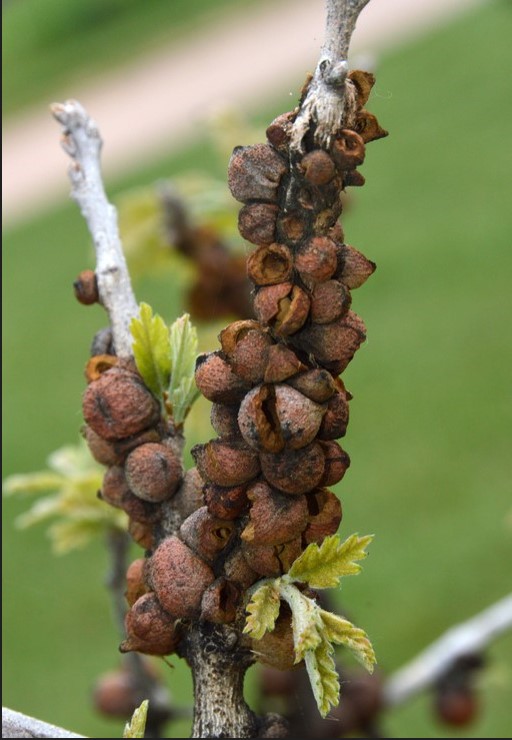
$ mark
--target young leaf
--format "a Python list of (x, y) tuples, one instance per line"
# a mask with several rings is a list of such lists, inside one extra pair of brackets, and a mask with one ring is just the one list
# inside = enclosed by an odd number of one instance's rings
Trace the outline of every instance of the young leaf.
[(144, 700), (139, 707), (135, 709), (130, 722), (126, 724), (124, 729), (123, 738), (144, 738), (145, 734), (145, 730), (149, 700)]
[(264, 584), (255, 590), (249, 603), (246, 610), (248, 614), (243, 632), (254, 639), (261, 639), (266, 632), (274, 630), (275, 622), (279, 614), (280, 604), (280, 597), (279, 590), (274, 581)]
[(195, 364), (198, 351), (198, 345), (197, 330), (191, 325), (189, 314), (184, 314), (171, 325), (170, 330), (171, 376), (168, 391), (168, 399), (176, 425), (181, 425), (195, 400), (200, 395), (195, 383)]
[(338, 586), (340, 578), (345, 575), (357, 574), (361, 568), (355, 561), (365, 558), (367, 554), (364, 548), (372, 541), (373, 535), (361, 537), (355, 534), (349, 537), (345, 542), (341, 543), (337, 535), (327, 536), (319, 547), (317, 543), (311, 543), (306, 549), (293, 563), (288, 575), (291, 580), (305, 582), (314, 588), (326, 588)]
[(300, 662), (308, 651), (315, 650), (322, 640), (321, 630), (322, 624), (320, 614), (320, 608), (315, 601), (304, 595), (297, 587), (290, 583), (282, 582), (280, 588), (281, 597), (287, 602), (291, 609), (292, 613), (292, 626), (294, 639), (295, 657), (295, 663)]
[(60, 448), (48, 457), (48, 470), (22, 475), (11, 476), (4, 481), (4, 494), (23, 493), (39, 494), (45, 491), (52, 492), (51, 495), (37, 498), (29, 509), (16, 518), (16, 525), (22, 529), (52, 518), (58, 520), (48, 530), (55, 552), (60, 554), (85, 545), (95, 535), (104, 533), (113, 528), (122, 531), (126, 530), (127, 518), (125, 512), (110, 506), (98, 498), (97, 493), (102, 484), (103, 472), (101, 467), (92, 457), (85, 443), (81, 441), (79, 445), (70, 445)]
[(356, 627), (346, 619), (321, 609), (321, 616), (324, 627), (323, 632), (327, 641), (338, 644), (342, 644), (348, 648), (354, 655), (359, 662), (371, 673), (377, 660), (371, 643), (366, 633), (361, 629)]
[(3, 484), (3, 495), (12, 495), (18, 493), (41, 493), (48, 490), (57, 489), (61, 487), (65, 481), (61, 474), (45, 471), (26, 474), (15, 474), (6, 478)]
[(305, 656), (305, 663), (313, 692), (321, 717), (325, 718), (331, 708), (337, 706), (339, 702), (340, 686), (335, 664), (332, 656), (333, 652), (333, 646), (325, 639), (322, 640), (315, 650), (308, 651)]
[(171, 353), (169, 331), (163, 319), (158, 315), (154, 315), (150, 306), (145, 303), (140, 303), (140, 318), (131, 319), (130, 329), (133, 339), (133, 349), (136, 366), (148, 388), (159, 398), (163, 399), (164, 392), (168, 386), (171, 368)]

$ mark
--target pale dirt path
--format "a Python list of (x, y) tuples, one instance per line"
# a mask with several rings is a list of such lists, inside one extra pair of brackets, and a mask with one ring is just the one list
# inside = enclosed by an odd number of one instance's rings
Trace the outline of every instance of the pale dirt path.
[[(126, 172), (157, 157), (159, 152), (180, 148), (200, 133), (200, 124), (221, 104), (233, 105), (248, 111), (256, 111), (261, 100), (291, 92), (290, 107), (294, 104), (306, 72), (314, 69), (323, 38), (324, 0), (262, 0), (254, 9), (221, 17), (217, 25), (199, 29), (196, 34), (101, 78), (91, 86), (69, 90), (68, 97), (77, 97), (98, 123), (105, 143), (103, 162), (106, 179)], [(65, 196), (69, 189), (65, 172), (68, 161), (58, 145), (58, 128), (46, 109), (39, 108), (19, 118), (7, 120), (3, 132), (3, 220), (6, 225), (44, 208)], [(469, 9), (483, 0), (372, 0), (362, 13), (353, 38), (352, 56), (377, 53), (429, 28), (455, 14)]]

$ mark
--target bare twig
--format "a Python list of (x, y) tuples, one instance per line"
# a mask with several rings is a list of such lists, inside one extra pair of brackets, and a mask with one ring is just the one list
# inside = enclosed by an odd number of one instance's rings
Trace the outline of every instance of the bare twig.
[(72, 185), (72, 196), (78, 204), (85, 219), (93, 239), (96, 252), (96, 273), (100, 298), (109, 315), (117, 354), (123, 356), (131, 356), (131, 338), (129, 327), (131, 319), (138, 314), (138, 307), (134, 296), (118, 230), (116, 209), (107, 199), (103, 184), (100, 165), (100, 156), (102, 140), (97, 126), (78, 101), (69, 100), (62, 104), (56, 103), (51, 106), (52, 114), (63, 127), (62, 146), (73, 161), (69, 169), (69, 175)]
[(355, 105), (355, 89), (347, 78), (348, 68), (347, 59), (350, 42), (359, 14), (370, 0), (326, 0), (326, 26), (325, 39), (314, 75), (309, 84), (308, 89), (295, 122), (292, 137), (292, 149), (301, 150), (303, 138), (311, 126), (315, 126), (314, 138), (318, 145), (328, 148), (334, 133), (341, 128), (351, 127), (352, 112)]
[(397, 671), (387, 681), (384, 688), (384, 699), (387, 706), (397, 705), (406, 701), (413, 695), (428, 687), (449, 670), (456, 660), (469, 654), (478, 653), (500, 634), (512, 628), (512, 594), (505, 597), (467, 621), (452, 627), (408, 664)]
[(2, 709), (2, 738), (78, 738), (87, 737), (70, 732), (64, 729), (4, 707)]
[(106, 585), (111, 594), (114, 616), (121, 638), (125, 639), (125, 634), (124, 621), (127, 609), (125, 597), (126, 583), (126, 573), (131, 539), (128, 532), (112, 529), (108, 531), (106, 541), (107, 547), (110, 557), (110, 570), (107, 576)]

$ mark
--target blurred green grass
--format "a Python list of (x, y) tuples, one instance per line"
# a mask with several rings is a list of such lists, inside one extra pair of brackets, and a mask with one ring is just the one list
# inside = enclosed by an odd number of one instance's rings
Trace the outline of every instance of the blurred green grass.
[(60, 90), (72, 80), (75, 85), (80, 78), (87, 79), (117, 65), (132, 61), (138, 54), (154, 51), (157, 47), (167, 46), (186, 33), (219, 18), (222, 13), (240, 9), (250, 4), (253, 0), (187, 0), (153, 0), (149, 3), (142, 0), (73, 0), (67, 3), (60, 0), (13, 0), (3, 3), (3, 92), (4, 114), (11, 113), (37, 101), (46, 102), (60, 95)]
[[(345, 584), (342, 598), (354, 620), (371, 634), (382, 671), (392, 671), (454, 623), (469, 617), (509, 591), (512, 554), (510, 432), (512, 401), (510, 392), (511, 342), (511, 187), (512, 153), (508, 144), (512, 106), (509, 90), (511, 7), (505, 0), (495, 0), (429, 36), (382, 59), (370, 107), (392, 136), (370, 145), (363, 170), (368, 185), (352, 192), (343, 222), (348, 240), (379, 264), (375, 276), (354, 295), (354, 309), (365, 318), (370, 339), (343, 376), (353, 394), (351, 423), (345, 443), (353, 464), (338, 491), (345, 507), (341, 534), (373, 532), (377, 533), (362, 575)], [(75, 207), (69, 203), (4, 235), (4, 474), (40, 469), (49, 451), (78, 437), (84, 365), (91, 336), (104, 322), (98, 308), (84, 309), (72, 300), (71, 283), (78, 271), (93, 264), (85, 228)], [(53, 557), (41, 529), (20, 533), (11, 526), (15, 515), (26, 508), (27, 501), (4, 502), (4, 703), (94, 737), (121, 734), (121, 726), (96, 718), (86, 699), (95, 676), (115, 665), (117, 637), (102, 584), (107, 564), (101, 545), (58, 559)], [(436, 725), (426, 695), (389, 714), (384, 725), (392, 737), (508, 737), (511, 723), (512, 641), (510, 634), (495, 643), (482, 689), (483, 713), (473, 726), (458, 732)], [(212, 149), (201, 145), (109, 185), (110, 193), (200, 167), (219, 171)], [(178, 309), (178, 288), (157, 278), (146, 278), (136, 285), (137, 294), (169, 319)], [(189, 674), (177, 661), (168, 681), (178, 704), (190, 702)], [(260, 125), (290, 105), (288, 96), (270, 106)], [(171, 727), (175, 737), (187, 730)]]

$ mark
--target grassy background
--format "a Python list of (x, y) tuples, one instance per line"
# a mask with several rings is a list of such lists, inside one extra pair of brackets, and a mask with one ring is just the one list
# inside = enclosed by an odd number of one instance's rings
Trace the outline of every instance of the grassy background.
[[(370, 146), (363, 170), (368, 185), (352, 193), (344, 224), (348, 240), (378, 263), (378, 272), (354, 297), (354, 309), (365, 318), (370, 339), (343, 376), (354, 395), (351, 424), (345, 444), (353, 463), (339, 490), (346, 512), (341, 534), (373, 531), (377, 536), (362, 576), (345, 584), (343, 599), (355, 621), (371, 633), (382, 670), (391, 672), (451, 625), (472, 615), (509, 591), (512, 538), (510, 435), (512, 404), (510, 389), (511, 239), (510, 178), (512, 155), (509, 140), (512, 107), (507, 72), (511, 63), (512, 6), (505, 0), (495, 0), (439, 31), (382, 59), (370, 107), (392, 136)], [(78, 271), (92, 264), (85, 226), (71, 203), (7, 232), (4, 253), (4, 474), (41, 469), (50, 450), (77, 439), (84, 365), (91, 336), (104, 322), (98, 308), (84, 309), (72, 300), (71, 283)], [(97, 675), (115, 666), (117, 637), (102, 583), (108, 562), (100, 544), (59, 559), (52, 556), (43, 529), (16, 533), (12, 521), (28, 502), (8, 500), (4, 504), (4, 704), (95, 737), (121, 734), (120, 725), (97, 718), (85, 700)], [(482, 714), (477, 722), (459, 734), (436, 724), (425, 695), (388, 715), (385, 730), (393, 737), (509, 737), (511, 723), (512, 639), (508, 634), (493, 645), (482, 683)], [(162, 156), (157, 165), (108, 186), (114, 195), (135, 184), (177, 175), (189, 167), (219, 168), (213, 153), (202, 145), (173, 158)], [(178, 309), (178, 288), (159, 278), (143, 279), (136, 287), (138, 296), (169, 317)], [(178, 704), (190, 703), (189, 674), (177, 662), (168, 682)], [(261, 124), (289, 106), (289, 97), (272, 103)], [(171, 737), (185, 736), (186, 726), (170, 726)]]
[(232, 12), (250, 4), (253, 0), (187, 0), (153, 0), (149, 3), (142, 0), (73, 0), (67, 3), (60, 0), (11, 0), (3, 3), (3, 93), (4, 113), (11, 113), (37, 102), (46, 104), (49, 99), (59, 99), (62, 94), (66, 95), (69, 83), (77, 84), (119, 64), (132, 61), (137, 54), (153, 51), (160, 46), (167, 45), (184, 34), (210, 22), (224, 12)]

